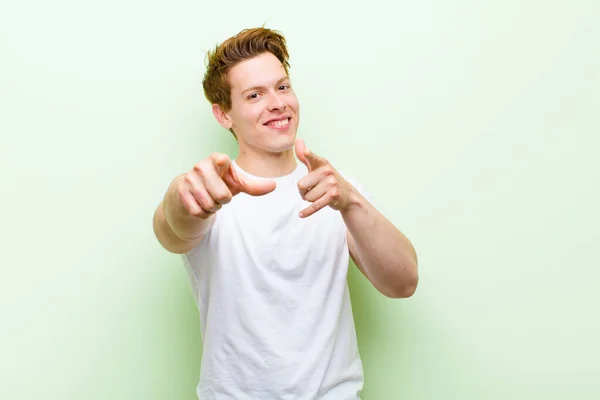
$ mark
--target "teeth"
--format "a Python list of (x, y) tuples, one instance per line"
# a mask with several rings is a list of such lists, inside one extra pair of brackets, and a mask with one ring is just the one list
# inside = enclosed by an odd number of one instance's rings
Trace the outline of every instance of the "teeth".
[(289, 119), (285, 119), (283, 120), (270, 122), (269, 125), (280, 128), (280, 127), (284, 127), (284, 126), (288, 125), (289, 121)]

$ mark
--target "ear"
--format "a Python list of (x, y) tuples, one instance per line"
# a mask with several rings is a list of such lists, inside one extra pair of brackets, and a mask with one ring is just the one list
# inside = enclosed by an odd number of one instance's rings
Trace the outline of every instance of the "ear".
[(232, 128), (232, 121), (228, 113), (224, 112), (220, 105), (216, 104), (212, 104), (212, 110), (213, 114), (221, 126), (228, 130)]

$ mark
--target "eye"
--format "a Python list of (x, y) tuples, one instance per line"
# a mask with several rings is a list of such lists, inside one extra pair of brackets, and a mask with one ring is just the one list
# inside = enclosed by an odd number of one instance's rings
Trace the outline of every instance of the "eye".
[(281, 90), (285, 90), (291, 87), (290, 86), (289, 84), (282, 84), (284, 85), (280, 85), (279, 88)]
[(251, 94), (250, 94), (247, 98), (251, 100), (257, 99), (259, 94), (260, 93), (253, 93)]

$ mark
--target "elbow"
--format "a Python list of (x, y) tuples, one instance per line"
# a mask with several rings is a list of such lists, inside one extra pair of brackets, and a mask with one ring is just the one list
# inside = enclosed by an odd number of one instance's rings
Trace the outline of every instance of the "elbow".
[(413, 268), (411, 268), (411, 273), (406, 274), (402, 277), (398, 279), (397, 284), (393, 285), (390, 289), (383, 294), (390, 298), (399, 299), (412, 297), (416, 291), (418, 284), (419, 279), (417, 271), (416, 266)]
[(403, 299), (412, 297), (416, 291), (417, 283), (403, 284), (401, 287), (390, 290), (388, 293), (383, 293), (388, 297), (394, 299)]
[(412, 282), (409, 286), (408, 284), (401, 293), (399, 298), (409, 298), (413, 296), (416, 291), (418, 284), (418, 278), (413, 284)]

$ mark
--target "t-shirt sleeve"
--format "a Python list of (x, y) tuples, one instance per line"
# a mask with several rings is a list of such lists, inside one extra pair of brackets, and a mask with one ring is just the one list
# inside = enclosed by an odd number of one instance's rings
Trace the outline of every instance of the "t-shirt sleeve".
[(354, 186), (362, 196), (366, 198), (371, 204), (374, 204), (374, 200), (372, 196), (369, 191), (365, 188), (363, 184), (355, 179), (354, 177), (340, 173), (344, 179)]

